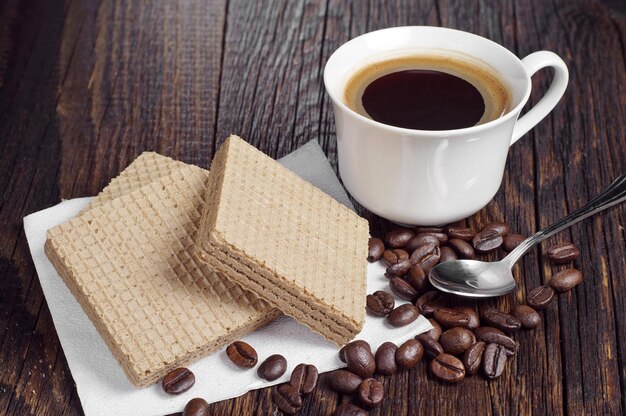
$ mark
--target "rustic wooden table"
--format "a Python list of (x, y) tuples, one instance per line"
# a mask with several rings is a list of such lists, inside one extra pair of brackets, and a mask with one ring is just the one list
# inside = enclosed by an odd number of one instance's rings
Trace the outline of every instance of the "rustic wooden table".
[[(378, 2), (330, 0), (260, 2), (243, 0), (144, 2), (73, 0), (5, 0), (0, 3), (0, 414), (77, 415), (83, 412), (32, 263), (22, 229), (22, 216), (69, 198), (95, 194), (144, 150), (151, 150), (207, 167), (216, 148), (230, 132), (239, 134), (275, 158), (317, 138), (336, 169), (335, 130), (330, 102), (323, 89), (322, 70), (329, 55), (347, 39), (375, 29), (400, 25), (435, 25), (467, 30), (495, 40), (521, 56), (540, 49), (553, 50), (565, 59), (572, 73), (569, 89), (555, 111), (512, 149), (501, 190), (489, 205), (466, 222), (473, 227), (490, 220), (507, 220), (518, 233), (529, 234), (585, 203), (624, 170), (626, 159), (626, 4), (621, 0), (588, 2), (569, 0), (488, 1), (436, 0)], [(550, 414), (626, 414), (626, 207), (622, 205), (561, 233), (552, 241), (571, 240), (581, 248), (582, 256), (575, 264), (586, 276), (583, 284), (551, 305), (539, 330), (518, 333), (519, 351), (501, 378), (491, 382), (475, 376), (454, 387), (434, 381), (424, 365), (385, 379), (386, 399), (372, 414)], [(547, 261), (544, 248), (528, 255), (514, 273), (520, 284), (515, 294), (478, 305), (506, 308), (524, 300), (526, 290), (548, 280), (555, 270)], [(263, 415), (274, 411), (269, 388), (211, 406), (212, 414)], [(305, 403), (302, 414), (330, 414), (338, 403), (349, 399), (332, 393), (323, 383)], [(534, 103), (544, 90), (551, 74), (541, 73), (535, 79)], [(362, 210), (377, 234), (389, 225)]]

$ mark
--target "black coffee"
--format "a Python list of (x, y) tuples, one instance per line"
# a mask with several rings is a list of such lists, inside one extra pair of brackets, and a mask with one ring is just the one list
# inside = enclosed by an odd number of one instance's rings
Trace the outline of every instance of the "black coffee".
[(427, 130), (443, 130), (465, 128), (477, 124), (484, 114), (485, 106), (483, 98), (478, 89), (470, 83), (459, 77), (438, 71), (415, 69), (395, 72), (381, 77), (375, 80), (367, 86), (362, 97), (363, 105), (366, 111), (374, 120), (394, 126), (412, 129)]
[(496, 74), (487, 68), (455, 58), (444, 56), (409, 56), (375, 63), (361, 69), (348, 81), (344, 97), (347, 105), (356, 112), (379, 122), (393, 126), (421, 130), (450, 130), (470, 127), (491, 121), (503, 115), (508, 109), (510, 100), (508, 90)]

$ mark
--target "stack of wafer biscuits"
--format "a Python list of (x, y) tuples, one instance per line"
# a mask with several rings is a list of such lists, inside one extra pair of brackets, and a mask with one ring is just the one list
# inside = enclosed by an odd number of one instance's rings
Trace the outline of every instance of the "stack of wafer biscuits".
[(337, 344), (347, 343), (361, 330), (364, 320), (368, 223), (350, 210), (235, 136), (230, 136), (216, 155), (211, 172), (152, 153), (144, 153), (107, 186), (78, 217), (49, 230), (45, 246), (46, 254), (94, 324), (132, 383), (139, 387), (155, 382), (172, 369), (189, 363), (228, 344), (274, 319), (283, 311)]
[(192, 251), (204, 200), (207, 171), (148, 152), (137, 159), (95, 199), (81, 215), (49, 231), (45, 246), (46, 254), (94, 324), (134, 385), (141, 387), (155, 382), (172, 369), (189, 363), (249, 333), (278, 316), (279, 312), (233, 283), (217, 275), (207, 266), (199, 262)]

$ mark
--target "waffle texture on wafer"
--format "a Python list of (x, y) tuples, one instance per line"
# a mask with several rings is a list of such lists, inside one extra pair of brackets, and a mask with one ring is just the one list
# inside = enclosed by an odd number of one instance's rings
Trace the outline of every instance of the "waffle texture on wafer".
[(155, 181), (142, 186), (136, 180), (131, 187), (120, 186), (115, 193), (139, 186), (134, 190), (88, 210), (66, 223), (49, 230), (44, 251), (94, 324), (134, 385), (141, 387), (155, 382), (174, 368), (185, 365), (251, 332), (278, 316), (280, 312), (253, 295), (214, 273), (207, 265), (198, 261), (193, 248), (205, 196), (207, 171), (191, 165), (182, 165)]
[(118, 197), (129, 193), (158, 179), (168, 175), (177, 169), (186, 166), (184, 162), (177, 161), (165, 156), (152, 152), (144, 152), (139, 156), (105, 187), (89, 204), (83, 211), (84, 212), (92, 208), (103, 204)]
[(365, 316), (367, 242), (369, 234), (367, 221), (323, 192), (236, 136), (230, 136), (217, 153), (212, 163), (207, 188), (207, 196), (197, 243), (198, 255), (215, 269), (242, 286), (268, 301), (272, 305), (334, 342), (341, 345), (352, 339), (361, 331)]

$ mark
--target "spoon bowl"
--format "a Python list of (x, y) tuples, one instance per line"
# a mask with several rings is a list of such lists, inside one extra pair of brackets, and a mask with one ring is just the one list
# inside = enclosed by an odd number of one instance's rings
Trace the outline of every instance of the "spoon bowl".
[(503, 295), (511, 291), (515, 288), (516, 284), (509, 267), (501, 262), (496, 262), (490, 263), (473, 260), (453, 260), (440, 264), (432, 269), (429, 275), (429, 279), (435, 287), (445, 292), (467, 297), (491, 297)]
[(491, 263), (474, 260), (452, 260), (437, 265), (429, 272), (429, 278), (433, 286), (442, 291), (466, 297), (488, 297), (501, 296), (515, 289), (516, 283), (512, 275), (512, 267), (530, 248), (547, 238), (568, 227), (592, 215), (619, 203), (626, 199), (626, 175), (621, 175), (605, 189), (602, 193), (582, 207), (520, 243), (518, 247), (500, 261)]

